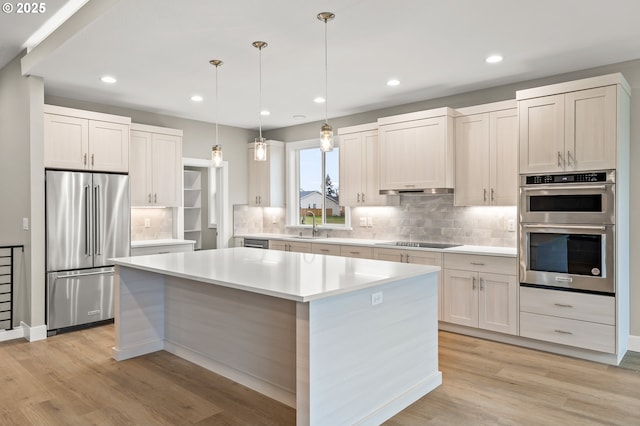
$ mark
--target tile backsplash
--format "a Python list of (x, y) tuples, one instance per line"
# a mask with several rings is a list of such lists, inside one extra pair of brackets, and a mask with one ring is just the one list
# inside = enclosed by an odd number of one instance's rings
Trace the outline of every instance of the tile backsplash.
[[(173, 238), (173, 209), (169, 208), (158, 209), (154, 208), (148, 208), (144, 209), (131, 209), (131, 237), (132, 241), (160, 239), (169, 239)], [(145, 221), (147, 221), (147, 225), (145, 228)]]
[[(509, 222), (516, 223), (516, 207), (457, 207), (453, 205), (453, 195), (412, 195), (401, 195), (399, 205), (379, 207), (351, 207), (351, 230), (330, 230), (329, 235), (333, 237), (358, 238), (384, 240), (423, 241), (472, 245), (485, 245), (505, 247), (516, 247), (516, 232), (507, 230)], [(245, 205), (235, 205), (234, 210), (234, 234), (271, 233), (298, 234), (302, 229), (294, 227), (285, 227), (285, 208), (269, 208), (249, 207)], [(360, 218), (371, 218), (372, 227), (359, 227)]]

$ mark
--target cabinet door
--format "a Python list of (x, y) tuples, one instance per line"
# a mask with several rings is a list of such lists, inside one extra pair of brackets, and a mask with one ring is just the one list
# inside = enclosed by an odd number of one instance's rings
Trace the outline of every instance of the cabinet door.
[(617, 127), (617, 119), (616, 86), (608, 86), (574, 92), (565, 94), (565, 153), (567, 161), (566, 169), (581, 171), (603, 169), (612, 169), (616, 167)]
[(401, 249), (385, 248), (374, 248), (374, 258), (378, 260), (390, 261), (397, 262), (404, 262), (404, 258), (405, 250)]
[(152, 171), (150, 164), (151, 134), (147, 132), (135, 131), (131, 131), (130, 136), (130, 162), (131, 166), (129, 170), (131, 206), (147, 206), (152, 205), (152, 190), (151, 186), (152, 178)]
[(380, 138), (380, 190), (390, 190), (420, 188), (439, 188), (446, 187), (446, 166), (445, 162), (447, 146), (447, 117), (438, 117), (393, 124), (381, 126), (379, 134)]
[(520, 143), (520, 173), (552, 172), (563, 171), (565, 162), (564, 154), (564, 95), (556, 95), (524, 100), (518, 103)]
[(444, 308), (443, 317), (445, 321), (466, 326), (474, 327), (478, 327), (478, 301), (477, 278), (477, 273), (469, 271), (445, 269), (444, 274)]
[(91, 120), (89, 122), (89, 142), (90, 168), (95, 171), (129, 172), (129, 126), (125, 124), (114, 123)]
[(489, 196), (492, 205), (515, 206), (517, 202), (518, 192), (518, 174), (517, 165), (518, 157), (517, 153), (518, 145), (518, 119), (517, 108), (489, 113), (489, 117), (490, 177), (490, 192)]
[(484, 113), (456, 118), (455, 145), (456, 152), (455, 157), (456, 165), (455, 196), (455, 205), (464, 206), (488, 205), (490, 203), (489, 196), (489, 179), (490, 159), (489, 138), (490, 134), (489, 113)]
[(182, 145), (181, 138), (177, 136), (160, 134), (152, 134), (151, 164), (152, 174), (153, 204), (156, 205), (170, 207), (177, 207), (181, 205), (182, 200), (180, 194), (182, 186)]
[(515, 276), (494, 274), (479, 273), (479, 291), (478, 296), (479, 300), (478, 319), (478, 324), (479, 328), (510, 334), (517, 334), (517, 314), (516, 310), (517, 302), (517, 285)]
[(254, 161), (254, 149), (252, 145), (248, 149), (248, 206), (270, 206), (269, 192), (270, 186), (270, 163), (271, 159), (269, 147), (267, 147), (267, 161)]
[(312, 244), (308, 242), (290, 242), (288, 243), (289, 251), (293, 252), (306, 253), (312, 253)]
[[(386, 205), (386, 196), (379, 193), (380, 189), (379, 158), (378, 130), (368, 131), (363, 133), (361, 142), (364, 147), (365, 154), (362, 160), (363, 162), (362, 184), (361, 205), (375, 206)], [(342, 144), (339, 148), (342, 149)]]
[(277, 240), (270, 240), (269, 243), (269, 249), (273, 250), (286, 251), (287, 249), (287, 243), (283, 241)]
[(373, 252), (373, 247), (363, 247), (348, 245), (345, 246), (341, 246), (341, 250), (340, 255), (344, 257), (360, 258), (369, 259), (374, 259)]
[(341, 205), (348, 206), (356, 206), (361, 204), (362, 190), (363, 180), (366, 176), (365, 163), (364, 159), (367, 154), (363, 133), (353, 133), (340, 136), (339, 155), (340, 159), (339, 163), (340, 171), (340, 193), (339, 200)]
[(83, 119), (52, 114), (44, 114), (44, 163), (45, 167), (68, 169), (86, 169), (88, 166), (88, 157), (89, 123), (87, 119)]

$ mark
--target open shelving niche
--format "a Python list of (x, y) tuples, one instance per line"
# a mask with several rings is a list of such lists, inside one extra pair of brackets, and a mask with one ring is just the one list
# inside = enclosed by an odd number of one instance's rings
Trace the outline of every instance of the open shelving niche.
[(193, 170), (184, 169), (184, 238), (190, 240), (195, 240), (195, 250), (201, 249), (202, 239), (202, 233), (201, 229), (202, 215), (201, 205), (202, 201), (202, 192), (201, 171)]

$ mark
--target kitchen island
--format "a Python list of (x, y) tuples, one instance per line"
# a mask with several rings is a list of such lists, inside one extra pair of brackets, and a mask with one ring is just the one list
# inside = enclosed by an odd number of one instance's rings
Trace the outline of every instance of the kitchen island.
[(118, 361), (160, 350), (166, 350), (295, 408), (298, 425), (380, 424), (442, 383), (438, 366), (437, 321), (437, 267), (371, 260), (245, 248), (227, 249), (165, 254), (114, 259), (116, 266), (115, 319), (116, 338), (113, 356)]

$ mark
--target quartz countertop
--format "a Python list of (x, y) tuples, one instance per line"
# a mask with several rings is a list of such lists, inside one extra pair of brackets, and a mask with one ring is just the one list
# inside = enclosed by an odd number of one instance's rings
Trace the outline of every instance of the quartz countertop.
[(155, 240), (145, 240), (131, 241), (131, 247), (141, 247), (162, 246), (168, 245), (187, 244), (194, 244), (197, 242), (193, 240), (173, 239), (159, 239)]
[(428, 275), (440, 271), (439, 267), (373, 260), (259, 249), (249, 248), (231, 248), (179, 253), (172, 253), (111, 259), (115, 265), (194, 280), (301, 302), (307, 302), (410, 278)]
[(308, 242), (315, 244), (333, 244), (362, 246), (379, 247), (423, 251), (434, 251), (446, 253), (471, 254), (486, 255), (508, 257), (517, 257), (517, 247), (482, 246), (476, 245), (462, 245), (445, 249), (398, 246), (394, 246), (394, 241), (350, 238), (332, 238), (334, 237), (322, 238), (299, 237), (292, 235), (260, 233), (256, 234), (245, 234), (235, 235), (235, 237), (242, 238), (251, 238), (273, 240)]

